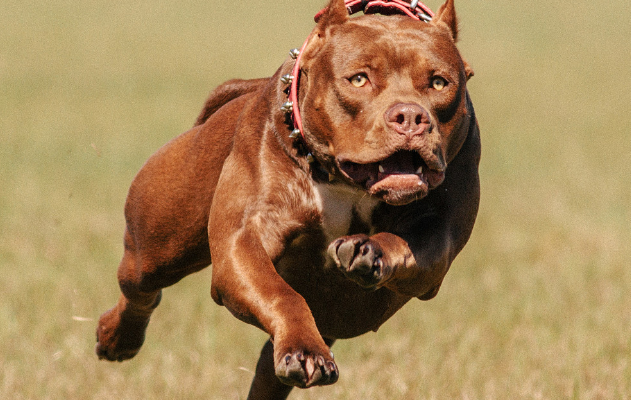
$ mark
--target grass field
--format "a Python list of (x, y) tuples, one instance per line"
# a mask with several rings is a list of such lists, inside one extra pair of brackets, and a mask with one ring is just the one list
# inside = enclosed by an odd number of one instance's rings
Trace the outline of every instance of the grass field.
[[(146, 344), (136, 359), (118, 364), (97, 361), (94, 352), (96, 319), (118, 299), (115, 269), (122, 253), (123, 205), (129, 183), (146, 158), (167, 140), (191, 126), (210, 88), (229, 78), (267, 76), (274, 72), (291, 48), (299, 46), (313, 26), (312, 17), (324, 0), (264, 2), (193, 1), (117, 2), (98, 0), (41, 2), (5, 0), (0, 3), (0, 357), (0, 399), (245, 399), (264, 333), (238, 321), (209, 298), (210, 270), (204, 271), (167, 290), (149, 328)], [(631, 6), (628, 0), (499, 2), (487, 0), (456, 0), (461, 22), (461, 50), (477, 73), (469, 85), (483, 133), (482, 205), (471, 241), (453, 265), (436, 300), (410, 303), (378, 332), (334, 345), (341, 374), (339, 382), (329, 387), (294, 391), (292, 399), (628, 399), (631, 395), (631, 145)], [(441, 2), (427, 0), (429, 6), (436, 10)]]

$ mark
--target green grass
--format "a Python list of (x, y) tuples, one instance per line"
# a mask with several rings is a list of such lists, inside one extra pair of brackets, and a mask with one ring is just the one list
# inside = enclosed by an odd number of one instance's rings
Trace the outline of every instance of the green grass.
[[(40, 2), (7, 0), (0, 5), (0, 333), (0, 398), (244, 399), (265, 334), (238, 321), (209, 298), (210, 271), (204, 271), (167, 290), (149, 328), (147, 341), (137, 358), (119, 365), (98, 361), (93, 352), (96, 319), (119, 296), (114, 272), (122, 252), (123, 205), (129, 183), (146, 158), (167, 140), (191, 126), (211, 87), (229, 78), (267, 76), (274, 72), (290, 48), (299, 46), (313, 25), (311, 17), (323, 4), (305, 1), (290, 11), (284, 2), (251, 1), (242, 11), (234, 2), (167, 1), (126, 3), (95, 0)], [(622, 399), (631, 397), (631, 50), (628, 0), (613, 0), (604, 5), (586, 1), (508, 2), (456, 0), (461, 20), (461, 50), (477, 73), (469, 85), (483, 133), (482, 205), (472, 240), (453, 265), (436, 300), (411, 303), (378, 331), (334, 346), (341, 373), (340, 381), (331, 387), (294, 391), (293, 399), (482, 399), (523, 398)], [(440, 2), (427, 1), (436, 10)]]

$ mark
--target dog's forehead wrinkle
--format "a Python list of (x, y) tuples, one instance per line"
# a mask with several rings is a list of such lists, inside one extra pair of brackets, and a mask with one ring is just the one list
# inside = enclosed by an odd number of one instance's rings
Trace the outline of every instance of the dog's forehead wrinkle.
[[(416, 25), (413, 29), (405, 25), (393, 24), (392, 17), (380, 18), (384, 16), (367, 16), (354, 19), (350, 22), (338, 28), (327, 42), (326, 46), (334, 48), (337, 51), (344, 53), (366, 50), (374, 53), (376, 49), (382, 52), (386, 49), (390, 49), (403, 46), (407, 44), (413, 44), (417, 45), (426, 41), (429, 37), (428, 33), (420, 29)], [(397, 44), (391, 47), (392, 42)], [(406, 18), (402, 21), (408, 22)]]
[(370, 42), (360, 46), (337, 46), (333, 51), (331, 68), (335, 76), (348, 78), (350, 74), (370, 71), (379, 75), (390, 76), (395, 73), (420, 73), (427, 74), (427, 70), (443, 68), (453, 60), (455, 56), (450, 56), (449, 59), (440, 58), (426, 45), (411, 38), (399, 37), (395, 35), (382, 35), (371, 38)]

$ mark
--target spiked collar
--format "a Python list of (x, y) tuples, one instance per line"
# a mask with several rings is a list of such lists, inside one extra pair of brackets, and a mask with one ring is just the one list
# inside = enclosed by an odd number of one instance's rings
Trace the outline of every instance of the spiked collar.
[[(345, 4), (349, 15), (362, 11), (366, 14), (372, 14), (377, 13), (385, 15), (397, 14), (402, 15), (406, 15), (414, 19), (426, 22), (430, 22), (434, 15), (430, 8), (417, 0), (412, 0), (409, 2), (402, 0), (345, 0)], [(290, 84), (290, 88), (287, 102), (283, 103), (281, 110), (287, 114), (291, 114), (293, 122), (293, 129), (290, 135), (292, 139), (302, 138), (303, 143), (306, 144), (301, 116), (298, 104), (298, 87), (300, 75), (300, 63), (303, 52), (309, 40), (310, 35), (300, 49), (291, 49), (290, 54), (291, 58), (296, 60), (291, 74), (283, 75), (280, 80), (285, 84)], [(327, 9), (323, 9), (316, 14), (314, 18), (317, 23)], [(313, 162), (313, 156), (309, 153), (307, 157), (309, 162)]]

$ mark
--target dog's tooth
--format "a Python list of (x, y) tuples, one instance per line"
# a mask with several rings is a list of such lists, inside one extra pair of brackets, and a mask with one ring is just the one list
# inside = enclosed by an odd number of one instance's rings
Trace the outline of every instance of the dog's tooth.
[(301, 131), (299, 129), (295, 129), (290, 133), (289, 137), (293, 139), (295, 139), (301, 136)]
[(291, 113), (293, 110), (293, 102), (289, 101), (284, 103), (283, 104), (281, 107), (281, 111), (282, 111), (286, 113)]
[(416, 174), (422, 174), (423, 172), (423, 166), (421, 166), (417, 169)]
[(289, 84), (293, 82), (294, 76), (290, 74), (284, 74), (280, 79), (283, 84)]
[(314, 156), (310, 153), (306, 156), (306, 158), (309, 163), (313, 163), (315, 160)]
[(292, 49), (291, 49), (289, 53), (292, 59), (296, 59), (299, 55), (300, 54), (300, 50), (296, 48)]
[(378, 169), (380, 173), (384, 173), (385, 171), (384, 167), (380, 164), (379, 163)]

